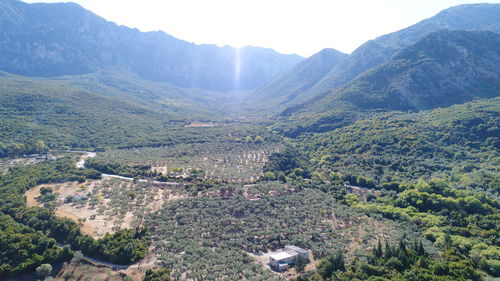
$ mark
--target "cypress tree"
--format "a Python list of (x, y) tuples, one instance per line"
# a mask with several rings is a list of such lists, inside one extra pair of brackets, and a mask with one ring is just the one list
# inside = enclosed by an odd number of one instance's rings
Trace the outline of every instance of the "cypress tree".
[(377, 258), (381, 258), (383, 255), (381, 240), (379, 238), (375, 254)]
[(393, 255), (390, 247), (387, 241), (385, 241), (385, 258), (386, 260), (390, 259)]
[(346, 270), (345, 265), (345, 261), (342, 253), (340, 252), (338, 252), (335, 258), (335, 262), (334, 265), (335, 271), (340, 271), (345, 272)]
[(418, 250), (417, 251), (420, 256), (425, 256), (425, 251), (422, 241), (420, 241), (418, 248)]
[(406, 255), (407, 254), (406, 249), (406, 244), (403, 237), (402, 239), (401, 237), (399, 245), (399, 251), (403, 251)]
[(451, 248), (453, 243), (453, 241), (451, 235), (448, 233), (446, 233), (444, 241), (445, 243), (445, 247), (447, 250)]
[(418, 244), (417, 239), (415, 236), (413, 243), (413, 250), (416, 252), (418, 252)]

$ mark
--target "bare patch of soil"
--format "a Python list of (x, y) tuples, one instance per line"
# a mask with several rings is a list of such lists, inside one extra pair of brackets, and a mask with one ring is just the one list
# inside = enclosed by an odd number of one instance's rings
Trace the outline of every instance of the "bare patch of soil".
[[(129, 199), (125, 202), (121, 202), (119, 198), (113, 198), (114, 193), (133, 191), (134, 183), (129, 181), (113, 179), (111, 180), (103, 180), (91, 181), (84, 183), (71, 182), (60, 184), (48, 184), (36, 186), (25, 193), (27, 205), (30, 206), (43, 207), (36, 199), (40, 194), (41, 188), (46, 187), (52, 188), (53, 192), (58, 194), (57, 199), (57, 206), (54, 211), (56, 216), (70, 219), (79, 224), (82, 232), (95, 238), (101, 238), (107, 233), (113, 233), (119, 230), (133, 227), (141, 224), (141, 218), (144, 214), (152, 211), (159, 210), (165, 203), (186, 198), (187, 196), (178, 194), (170, 190), (161, 188), (152, 187), (148, 187), (147, 191), (150, 197), (142, 199), (141, 203), (136, 199)], [(126, 204), (128, 206), (124, 212), (121, 208), (121, 215), (116, 215), (116, 208), (120, 208)], [(84, 200), (76, 200), (69, 202), (66, 198), (79, 198), (82, 197), (87, 198)], [(107, 193), (103, 195), (102, 187), (106, 188)]]

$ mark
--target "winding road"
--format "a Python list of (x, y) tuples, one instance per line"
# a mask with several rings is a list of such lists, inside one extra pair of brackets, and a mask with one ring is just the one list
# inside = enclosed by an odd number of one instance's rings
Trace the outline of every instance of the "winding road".
[[(129, 265), (123, 265), (115, 264), (100, 260), (91, 257), (83, 254), (83, 259), (90, 262), (100, 265), (107, 266), (117, 270), (123, 270), (127, 269), (135, 264)], [(85, 165), (86, 159), (95, 157), (97, 154), (94, 152), (82, 151), (78, 151), (72, 150), (70, 151), (64, 151), (66, 152), (81, 153), (82, 155), (80, 159), (81, 160), (76, 163), (76, 167), (80, 169), (85, 169)], [(124, 176), (106, 174), (102, 174), (103, 178), (117, 178), (127, 180), (133, 180), (133, 178), (123, 177)], [(56, 242), (58, 246), (62, 247), (65, 245)], [(138, 180), (142, 182), (147, 182), (147, 180), (143, 179)], [(158, 182), (159, 184), (163, 182)], [(167, 184), (172, 184), (171, 182)], [(154, 183), (157, 183), (155, 180)]]
[[(84, 260), (100, 265), (111, 267), (114, 269), (119, 270), (124, 270), (135, 264), (127, 265), (120, 265), (111, 263), (93, 258), (86, 255), (82, 253), (83, 257)], [(65, 245), (62, 244), (57, 242), (56, 241), (56, 245), (60, 247), (64, 247)]]
[[(95, 152), (79, 151), (68, 151), (66, 152), (82, 153), (81, 160), (76, 163), (76, 167), (80, 169), (85, 169), (86, 167), (85, 168), (86, 159), (95, 157), (97, 155)], [(121, 175), (105, 174), (103, 172), (102, 177), (105, 178), (114, 178), (133, 181), (134, 179), (135, 178), (120, 176)], [(169, 185), (173, 185), (174, 186), (179, 185), (179, 183), (167, 182), (156, 181), (152, 181), (145, 179), (138, 179), (139, 182), (149, 182), (155, 184)]]

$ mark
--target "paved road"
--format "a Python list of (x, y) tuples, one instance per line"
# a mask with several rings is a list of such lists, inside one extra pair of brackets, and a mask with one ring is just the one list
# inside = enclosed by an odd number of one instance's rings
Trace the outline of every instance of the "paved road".
[(111, 267), (115, 269), (122, 270), (126, 269), (132, 265), (119, 265), (106, 262), (89, 257), (84, 255), (84, 259), (85, 259), (91, 262), (101, 265), (103, 265)]

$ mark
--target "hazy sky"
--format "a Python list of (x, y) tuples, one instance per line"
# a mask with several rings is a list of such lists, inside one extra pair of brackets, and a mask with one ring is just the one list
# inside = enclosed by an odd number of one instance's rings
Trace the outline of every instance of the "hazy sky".
[[(325, 48), (333, 48), (348, 53), (369, 39), (406, 27), (436, 14), (440, 11), (452, 6), (467, 3), (500, 3), (500, 1), (424, 0), (73, 0), (77, 3), (108, 20), (131, 27), (135, 27), (143, 31), (162, 30), (180, 39), (196, 43), (207, 43), (239, 47), (249, 45), (272, 48), (283, 53), (295, 53), (307, 57)], [(27, 2), (62, 2), (55, 0), (23, 0)]]

